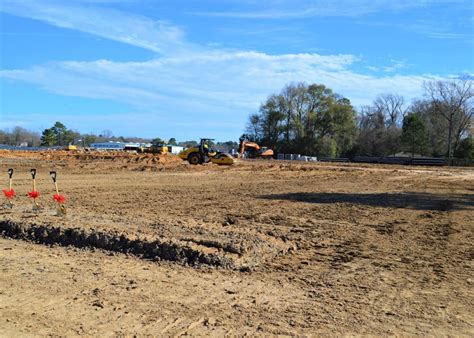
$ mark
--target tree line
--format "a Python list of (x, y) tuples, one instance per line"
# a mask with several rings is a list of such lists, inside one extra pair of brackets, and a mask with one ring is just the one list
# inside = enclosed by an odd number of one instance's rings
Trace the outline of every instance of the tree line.
[[(111, 130), (105, 130), (97, 135), (92, 133), (86, 134), (81, 134), (80, 132), (67, 128), (63, 123), (58, 121), (52, 127), (44, 129), (41, 134), (18, 126), (11, 129), (0, 130), (0, 145), (38, 147), (40, 146), (47, 147), (74, 145), (89, 147), (94, 143), (103, 142), (122, 142), (162, 144), (187, 147), (192, 147), (198, 145), (198, 141), (194, 140), (178, 142), (174, 136), (167, 140), (158, 137), (150, 138), (114, 136)], [(226, 141), (213, 144), (217, 149), (225, 151), (238, 148), (238, 143), (234, 141)]]
[(39, 133), (34, 132), (18, 126), (11, 129), (0, 130), (0, 144), (15, 146), (24, 145), (31, 147), (35, 147), (40, 145), (41, 141), (40, 140), (41, 137)]
[(260, 107), (259, 111), (249, 115), (245, 133), (242, 138), (255, 141), (282, 153), (293, 153), (325, 157), (382, 156), (391, 156), (403, 153), (412, 155), (456, 157), (473, 160), (473, 135), (474, 89), (471, 80), (460, 79), (445, 81), (433, 81), (424, 83), (424, 96), (408, 104), (402, 96), (395, 94), (381, 94), (372, 103), (357, 110), (353, 107), (349, 99), (337, 94), (322, 84), (309, 84), (299, 83), (286, 85), (280, 93), (271, 95)]
[[(114, 136), (111, 130), (103, 130), (100, 134), (86, 133), (81, 133), (75, 130), (67, 128), (63, 123), (58, 121), (52, 127), (44, 129), (41, 134), (18, 126), (11, 129), (0, 130), (0, 144), (12, 146), (45, 147), (51, 147), (73, 145), (88, 147), (93, 143), (102, 142), (129, 142), (146, 143), (152, 140), (139, 137), (132, 137)], [(176, 143), (176, 141), (173, 137), (170, 141)]]
[[(473, 130), (474, 92), (472, 81), (468, 79), (433, 81), (424, 84), (424, 95), (408, 104), (402, 96), (395, 94), (381, 94), (370, 105), (364, 106), (356, 110), (348, 99), (336, 93), (322, 84), (309, 84), (299, 83), (286, 85), (280, 93), (270, 95), (257, 112), (249, 115), (245, 133), (241, 138), (256, 142), (282, 153), (293, 153), (323, 157), (390, 156), (404, 154), (454, 158), (462, 158), (472, 162), (474, 158)], [(52, 127), (44, 129), (41, 134), (19, 127), (8, 130), (0, 130), (0, 144), (36, 146), (64, 146), (72, 144), (88, 147), (93, 143), (110, 141), (123, 142), (156, 142), (189, 147), (198, 144), (195, 140), (179, 142), (174, 138), (165, 141), (160, 138), (148, 139), (137, 137), (116, 137), (106, 130), (99, 134), (83, 134), (68, 128), (58, 120)], [(217, 148), (226, 151), (238, 148), (238, 143), (233, 141), (216, 143)]]

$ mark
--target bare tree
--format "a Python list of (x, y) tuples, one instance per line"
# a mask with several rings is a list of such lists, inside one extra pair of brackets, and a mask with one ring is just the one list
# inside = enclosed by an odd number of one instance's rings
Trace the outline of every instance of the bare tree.
[(361, 155), (376, 156), (381, 156), (386, 154), (384, 138), (385, 132), (384, 116), (380, 110), (376, 110), (374, 106), (363, 106), (360, 110), (358, 121), (359, 132), (358, 139), (359, 151)]
[(382, 112), (386, 119), (385, 123), (387, 127), (394, 126), (399, 126), (401, 122), (407, 111), (405, 106), (405, 102), (404, 97), (396, 94), (383, 94), (378, 96), (374, 102), (375, 110)]
[[(373, 102), (371, 106), (363, 107), (360, 117), (359, 133), (360, 150), (367, 154), (371, 154), (377, 156), (395, 155), (401, 148), (401, 123), (407, 112), (403, 96), (388, 93), (379, 95)], [(371, 146), (367, 146), (370, 142)]]
[(427, 148), (427, 152), (436, 157), (445, 155), (447, 147), (448, 123), (441, 115), (436, 113), (436, 109), (430, 100), (426, 99), (415, 99), (412, 103), (409, 109), (411, 114), (415, 114), (421, 117), (425, 126), (428, 140)]
[(424, 87), (427, 95), (435, 108), (437, 113), (445, 119), (448, 123), (448, 134), (447, 145), (448, 163), (451, 164), (453, 153), (461, 138), (468, 131), (474, 111), (473, 103), (474, 93), (472, 81), (467, 79), (459, 79), (461, 80), (439, 81), (433, 81), (425, 83)]
[(113, 136), (113, 132), (110, 130), (103, 130), (99, 136), (100, 137), (107, 139), (111, 139)]
[(259, 140), (261, 138), (262, 130), (262, 119), (260, 115), (256, 113), (252, 113), (248, 118), (248, 121), (246, 127), (246, 133), (250, 135), (252, 135), (255, 140)]
[(301, 122), (302, 112), (302, 107), (305, 97), (305, 90), (306, 86), (302, 83), (292, 83), (285, 86), (279, 95), (278, 105), (280, 110), (285, 116), (285, 125), (284, 132), (286, 143), (289, 144), (290, 142), (291, 134), (295, 132), (301, 134), (302, 132), (302, 126)]
[(25, 143), (29, 146), (38, 146), (40, 143), (40, 135), (37, 133), (26, 129), (22, 127), (16, 126), (10, 130), (6, 129), (7, 130), (0, 131), (0, 144), (5, 144), (15, 146), (21, 145)]

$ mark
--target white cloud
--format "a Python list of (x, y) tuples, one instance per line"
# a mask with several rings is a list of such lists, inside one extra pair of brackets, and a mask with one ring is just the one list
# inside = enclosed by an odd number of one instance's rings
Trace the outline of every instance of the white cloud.
[[(206, 115), (206, 125), (219, 130), (223, 134), (233, 127), (236, 134), (240, 131), (248, 114), (255, 111), (269, 94), (279, 92), (283, 86), (290, 82), (322, 83), (350, 99), (356, 106), (370, 103), (378, 93), (393, 92), (404, 96), (408, 99), (420, 95), (423, 81), (434, 78), (429, 75), (404, 76), (400, 75), (383, 76), (367, 75), (353, 70), (359, 58), (351, 55), (290, 54), (272, 55), (255, 51), (233, 51), (197, 46), (186, 41), (182, 30), (169, 24), (142, 17), (101, 8), (83, 7), (46, 2), (4, 0), (3, 10), (10, 13), (44, 21), (57, 26), (74, 29), (145, 48), (162, 54), (151, 60), (143, 62), (115, 62), (104, 60), (89, 62), (76, 61), (54, 62), (25, 69), (0, 70), (0, 78), (20, 81), (36, 85), (49, 92), (62, 95), (119, 101), (130, 105), (135, 113), (140, 115), (140, 121), (150, 121), (148, 128), (160, 128), (159, 122), (166, 119), (166, 124), (185, 127)], [(357, 2), (382, 4), (388, 1), (367, 1)], [(394, 70), (402, 64), (393, 64)]]
[(58, 27), (77, 30), (150, 50), (159, 53), (177, 53), (185, 49), (195, 48), (192, 44), (184, 42), (184, 33), (180, 28), (163, 21), (155, 21), (143, 16), (135, 15), (112, 9), (86, 6), (80, 1), (64, 1), (60, 3), (53, 1), (9, 0), (2, 0), (1, 11), (14, 15), (42, 21)]
[(358, 59), (350, 55), (289, 54), (283, 55), (271, 55), (255, 52), (237, 52), (211, 51), (179, 57), (163, 57), (145, 62), (114, 62), (103, 60), (92, 62), (64, 62), (52, 63), (25, 70), (5, 70), (0, 72), (0, 77), (23, 81), (37, 85), (49, 91), (57, 94), (116, 100), (150, 111), (167, 111), (171, 107), (178, 111), (192, 111), (234, 115), (238, 111), (242, 118), (250, 111), (257, 111), (259, 104), (270, 94), (278, 91), (287, 83), (300, 81), (322, 83), (349, 98), (356, 104), (366, 104), (381, 92), (394, 92), (410, 97), (420, 94), (422, 83), (430, 76), (392, 76), (378, 77), (361, 74), (349, 69)]

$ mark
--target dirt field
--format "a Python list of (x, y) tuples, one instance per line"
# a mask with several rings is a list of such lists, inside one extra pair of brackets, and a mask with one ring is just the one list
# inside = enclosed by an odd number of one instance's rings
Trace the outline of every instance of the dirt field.
[[(193, 167), (170, 156), (45, 153), (12, 153), (0, 152), (0, 182), (3, 188), (8, 186), (7, 168), (15, 168), (14, 185), (17, 195), (14, 208), (0, 211), (0, 335), (175, 335), (272, 334), (295, 335), (345, 334), (398, 335), (474, 335), (474, 169), (462, 169), (336, 164), (238, 161), (232, 168), (209, 165)], [(60, 191), (68, 198), (66, 218), (55, 216), (52, 182), (47, 172), (57, 170)], [(32, 188), (29, 168), (38, 168), (38, 187), (45, 210), (38, 214), (33, 213), (27, 193)]]

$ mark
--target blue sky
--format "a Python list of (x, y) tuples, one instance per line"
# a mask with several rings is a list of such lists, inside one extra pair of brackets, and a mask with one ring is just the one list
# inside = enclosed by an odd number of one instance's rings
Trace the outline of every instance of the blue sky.
[(474, 7), (472, 0), (266, 0), (173, 0), (1, 0), (0, 5), (0, 129), (18, 126), (39, 131), (60, 120), (68, 127), (84, 133), (111, 130), (114, 135), (171, 138), (186, 140), (208, 137), (224, 140), (236, 139), (242, 134), (249, 113), (255, 112), (270, 94), (279, 92), (285, 84), (292, 82), (322, 83), (351, 100), (355, 107), (370, 103), (379, 93), (396, 93), (404, 96), (407, 102), (422, 94), (423, 81), (449, 78), (474, 74)]

